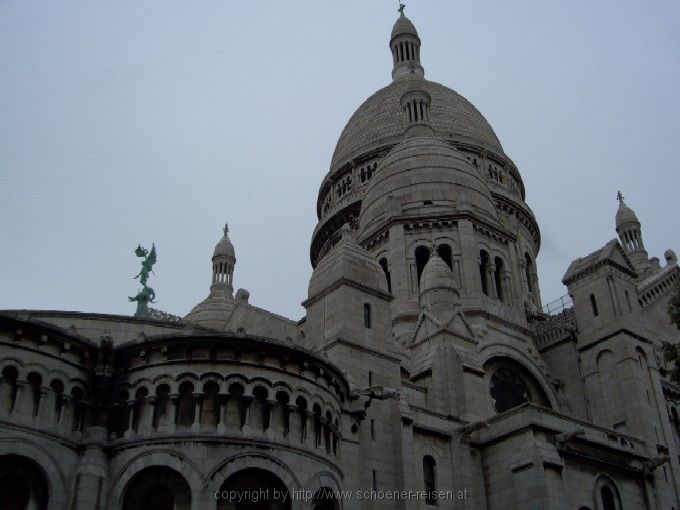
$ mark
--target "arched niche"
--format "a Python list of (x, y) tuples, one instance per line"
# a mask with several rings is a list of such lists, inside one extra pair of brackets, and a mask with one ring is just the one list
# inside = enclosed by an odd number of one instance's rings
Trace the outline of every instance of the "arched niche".
[(220, 486), (217, 510), (291, 510), (291, 503), (292, 497), (283, 481), (270, 471), (256, 467), (252, 467), (237, 471), (228, 477)]
[(552, 408), (549, 398), (540, 384), (530, 371), (517, 361), (507, 357), (495, 357), (490, 359), (483, 365), (489, 384), (489, 393), (493, 407), (497, 413), (502, 413), (528, 402), (532, 402), (543, 407)]
[(133, 476), (125, 487), (122, 510), (191, 510), (191, 490), (187, 481), (180, 473), (166, 466), (150, 466), (140, 471)]
[(48, 510), (49, 484), (42, 470), (35, 461), (19, 455), (1, 455), (0, 460), (0, 509), (5, 510)]

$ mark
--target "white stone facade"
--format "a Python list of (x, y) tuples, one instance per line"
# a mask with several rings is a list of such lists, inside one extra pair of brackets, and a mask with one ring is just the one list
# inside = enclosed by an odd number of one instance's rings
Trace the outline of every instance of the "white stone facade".
[[(467, 100), (444, 86), (427, 80), (420, 59), (421, 43), (414, 25), (401, 13), (388, 42), (394, 65), (391, 84), (372, 95), (349, 119), (320, 188), (310, 254), (314, 270), (305, 302), (306, 317), (298, 323), (250, 305), (248, 291), (232, 289), (237, 254), (225, 230), (212, 256), (213, 276), (208, 297), (181, 320), (142, 320), (129, 317), (71, 312), (10, 310), (0, 313), (0, 510), (381, 509), (680, 510), (679, 418), (680, 394), (659, 354), (662, 341), (678, 342), (678, 331), (665, 313), (671, 290), (680, 280), (675, 252), (665, 252), (665, 266), (645, 252), (640, 222), (621, 196), (615, 224), (618, 238), (570, 265), (563, 279), (570, 295), (556, 310), (542, 306), (536, 267), (541, 231), (525, 199), (524, 181), (486, 120)], [(256, 502), (252, 494), (259, 489), (270, 490)]]

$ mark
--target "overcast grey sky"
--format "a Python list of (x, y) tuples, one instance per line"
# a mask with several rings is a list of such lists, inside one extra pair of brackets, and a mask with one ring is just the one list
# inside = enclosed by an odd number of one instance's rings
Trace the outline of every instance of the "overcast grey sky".
[[(397, 15), (397, 0), (291, 1), (62, 1), (0, 0), (0, 308), (35, 308), (130, 314), (135, 310), (126, 297), (137, 293), (135, 245), (156, 243), (160, 257), (150, 282), (157, 292), (157, 307), (182, 316), (207, 295), (210, 279), (210, 257), (226, 220), (237, 252), (235, 286), (250, 289), (253, 304), (299, 319), (310, 273), (309, 242), (316, 220), (316, 195), (342, 127), (365, 98), (390, 81), (389, 33)], [(677, 0), (635, 1), (489, 1), (411, 0), (405, 10), (420, 32), (425, 76), (463, 93), (487, 118), (524, 177), (528, 202), (538, 219), (543, 239), (538, 265), (544, 304), (566, 292), (560, 281), (569, 261), (595, 250), (614, 236), (615, 193), (620, 188), (642, 222), (644, 239), (650, 254), (661, 257), (668, 247), (680, 249), (678, 142), (680, 137), (680, 4)]]

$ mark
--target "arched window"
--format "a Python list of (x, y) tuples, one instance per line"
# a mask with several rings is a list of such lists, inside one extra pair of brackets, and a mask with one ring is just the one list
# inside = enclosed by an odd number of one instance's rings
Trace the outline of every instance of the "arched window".
[(480, 254), (480, 266), (479, 264), (480, 272), (480, 276), (482, 291), (485, 295), (489, 295), (488, 280), (489, 257), (487, 252), (481, 249)]
[(446, 244), (440, 244), (437, 249), (438, 254), (441, 259), (448, 265), (451, 270), (452, 268), (452, 250), (450, 246)]
[(63, 406), (63, 397), (64, 387), (63, 383), (59, 380), (55, 379), (50, 383), (52, 403), (51, 406), (52, 410), (52, 414), (51, 418), (54, 423), (59, 423), (62, 410)]
[[(278, 495), (288, 494), (288, 490), (285, 484), (274, 474), (259, 468), (247, 468), (233, 474), (226, 479), (219, 489), (219, 493), (243, 494), (247, 500), (237, 503), (225, 498), (217, 500), (216, 510), (249, 509), (291, 510), (293, 497), (286, 497), (284, 501), (280, 496), (276, 499)], [(258, 495), (257, 501), (254, 497), (247, 499), (247, 495)]]
[(0, 507), (4, 510), (46, 510), (48, 506), (49, 494), (49, 486), (41, 468), (33, 460), (17, 455), (2, 455), (0, 459)]
[(596, 507), (602, 510), (621, 510), (622, 507), (620, 495), (616, 486), (612, 479), (605, 475), (601, 475), (597, 480), (595, 487), (595, 496), (598, 501), (597, 502)]
[(533, 267), (532, 260), (529, 254), (525, 252), (525, 277), (528, 291), (533, 293), (533, 285), (531, 276), (533, 271)]
[(2, 371), (2, 376), (0, 379), (0, 405), (6, 413), (10, 413), (14, 407), (17, 391), (17, 384), (18, 372), (16, 368), (12, 366), (6, 366)]
[(171, 412), (170, 405), (170, 387), (166, 384), (161, 384), (156, 389), (156, 397), (154, 409), (153, 426), (156, 428), (163, 426), (169, 425)]
[(426, 247), (421, 245), (416, 248), (415, 252), (416, 264), (418, 283), (419, 284), (421, 276), (425, 266), (430, 258), (430, 250)]
[(599, 312), (596, 299), (594, 295), (595, 294), (590, 294), (590, 296), (589, 296), (592, 312), (594, 317), (597, 317), (599, 314)]
[(42, 378), (38, 373), (32, 372), (27, 376), (28, 385), (30, 389), (30, 393), (29, 397), (31, 400), (31, 405), (30, 410), (31, 416), (37, 416), (38, 411), (40, 403), (41, 394)]
[(601, 487), (600, 492), (601, 497), (602, 501), (602, 506), (603, 510), (617, 510), (614, 495), (612, 491), (607, 485)]
[(550, 408), (551, 405), (546, 393), (533, 375), (519, 363), (509, 358), (503, 357), (495, 357), (485, 363), (484, 370), (488, 374), (489, 390), (493, 406), (497, 413), (502, 413), (528, 402), (532, 402), (540, 406)]
[(386, 279), (388, 288), (388, 292), (391, 293), (392, 291), (391, 280), (391, 276), (390, 272), (388, 268), (388, 264), (387, 259), (383, 257), (379, 261), (379, 263), (383, 270), (385, 274)]
[(215, 381), (209, 381), (204, 385), (203, 392), (203, 401), (201, 407), (201, 424), (203, 428), (211, 429), (216, 427), (219, 421), (220, 413), (219, 386)]
[(180, 385), (178, 393), (177, 414), (177, 425), (180, 427), (191, 427), (195, 420), (195, 405), (193, 391), (194, 393), (194, 387), (190, 382), (186, 381)]
[(426, 495), (426, 505), (436, 505), (436, 498), (434, 493), (436, 492), (436, 470), (435, 472), (436, 462), (432, 456), (427, 455), (423, 459), (423, 476)]
[(312, 510), (338, 510), (339, 506), (335, 495), (337, 491), (335, 491), (328, 487), (323, 487), (318, 489), (314, 496), (312, 504)]
[(162, 466), (151, 466), (143, 469), (132, 477), (124, 489), (123, 510), (191, 510), (191, 490), (185, 478), (178, 472), (168, 467)]
[(133, 421), (133, 429), (136, 431), (140, 431), (140, 425), (145, 422), (145, 419), (148, 412), (148, 408), (147, 401), (148, 392), (147, 388), (143, 387), (137, 390), (135, 394), (134, 414)]
[(494, 278), (497, 298), (501, 301), (504, 301), (503, 284), (503, 279), (504, 265), (502, 259), (496, 257), (494, 261), (495, 266), (494, 273)]
[(371, 329), (371, 308), (370, 304), (366, 303), (363, 306), (363, 315), (364, 327), (368, 329)]
[(72, 429), (74, 432), (83, 430), (85, 422), (85, 411), (84, 392), (80, 387), (76, 387), (71, 391), (73, 411), (73, 420)]

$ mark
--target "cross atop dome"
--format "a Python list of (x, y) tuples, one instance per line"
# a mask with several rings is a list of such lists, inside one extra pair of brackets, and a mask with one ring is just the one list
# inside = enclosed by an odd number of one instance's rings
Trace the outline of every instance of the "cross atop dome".
[(398, 12), (400, 12), (401, 16), (405, 16), (404, 15), (405, 4), (401, 3), (399, 3), (399, 7)]
[(621, 205), (622, 204), (624, 203), (624, 197), (620, 190), (617, 193), (617, 199)]

